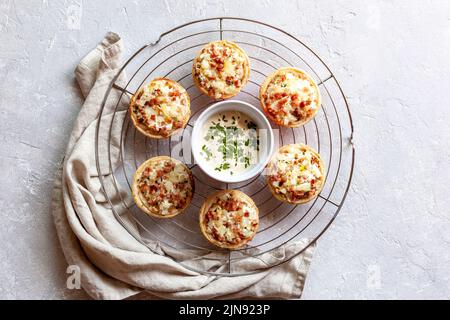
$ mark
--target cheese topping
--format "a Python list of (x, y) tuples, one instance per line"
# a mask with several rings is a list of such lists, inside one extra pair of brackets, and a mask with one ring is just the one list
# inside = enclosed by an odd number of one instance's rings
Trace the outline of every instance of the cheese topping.
[(203, 219), (203, 222), (206, 227), (206, 233), (213, 239), (219, 242), (231, 245), (237, 245), (252, 239), (257, 230), (258, 226), (258, 213), (253, 204), (233, 197), (232, 193), (228, 192), (216, 197), (216, 200), (209, 208)]
[(190, 111), (189, 106), (189, 99), (186, 90), (178, 84), (164, 79), (155, 79), (147, 85), (141, 88), (138, 92), (131, 110), (138, 124), (142, 125), (156, 135), (164, 136), (168, 136), (178, 129), (185, 125), (185, 120), (189, 115)]
[(268, 179), (273, 189), (279, 195), (293, 202), (308, 198), (321, 190), (323, 181), (323, 176), (320, 159), (314, 153), (300, 145), (293, 145), (284, 148), (274, 156), (269, 166), (269, 175)]
[(182, 163), (171, 160), (161, 160), (152, 162), (145, 169), (137, 181), (138, 185), (139, 198), (143, 201), (145, 206), (163, 216), (175, 214), (184, 209), (188, 200), (192, 197), (193, 189), (192, 177), (190, 172)]
[(220, 99), (226, 96), (232, 96), (237, 94), (246, 81), (246, 68), (248, 68), (248, 60), (245, 54), (238, 49), (225, 42), (217, 41), (209, 44), (203, 48), (194, 63), (194, 72), (193, 76), (197, 79), (201, 87), (207, 91), (208, 95), (216, 99)]
[(262, 97), (265, 108), (269, 116), (277, 123), (281, 125), (288, 126), (304, 121), (312, 117), (320, 106), (320, 102), (319, 93), (317, 87), (311, 78), (303, 72), (283, 71), (273, 77)]

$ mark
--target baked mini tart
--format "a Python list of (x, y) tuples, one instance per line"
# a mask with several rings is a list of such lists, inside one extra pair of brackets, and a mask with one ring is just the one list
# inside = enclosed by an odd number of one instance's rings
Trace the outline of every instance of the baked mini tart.
[(248, 82), (250, 73), (250, 68), (249, 59), (246, 53), (236, 44), (230, 41), (221, 40), (212, 42), (202, 48), (193, 62), (192, 72), (194, 83), (201, 92), (216, 100), (226, 99), (237, 95), (240, 91)]
[(311, 148), (303, 144), (292, 144), (281, 147), (272, 158), (267, 167), (267, 173), (266, 177), (269, 188), (273, 195), (281, 201), (293, 204), (300, 204), (305, 203), (315, 198), (322, 191), (325, 180), (325, 167), (319, 154)]
[(266, 114), (272, 121), (281, 126), (288, 127), (298, 127), (303, 125), (310, 121), (317, 113), (321, 105), (321, 98), (319, 89), (316, 83), (308, 74), (301, 70), (291, 67), (285, 67), (279, 69), (267, 77), (260, 89), (260, 97), (261, 105)]
[(207, 240), (218, 247), (229, 249), (236, 249), (243, 246), (253, 239), (258, 229), (259, 223), (259, 211), (252, 199), (243, 192), (236, 190), (222, 190), (208, 197), (200, 209), (200, 216), (199, 218), (201, 231)]
[(191, 114), (190, 105), (190, 99), (186, 90), (178, 83), (172, 80), (163, 78), (155, 78), (149, 83), (138, 90), (131, 100), (129, 110), (131, 117), (133, 123), (138, 130), (145, 135), (152, 138), (166, 138), (170, 136), (180, 129), (185, 127), (189, 120)]
[(181, 162), (175, 159), (165, 156), (157, 156), (146, 161), (139, 167), (135, 173), (132, 185), (132, 192), (133, 198), (137, 206), (148, 215), (159, 218), (171, 218), (183, 212), (190, 205), (194, 191), (194, 182), (192, 174), (188, 167)]

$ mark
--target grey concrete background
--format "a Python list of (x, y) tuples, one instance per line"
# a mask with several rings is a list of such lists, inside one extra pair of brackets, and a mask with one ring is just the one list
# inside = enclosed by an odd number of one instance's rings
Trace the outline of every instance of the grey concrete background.
[(120, 33), (127, 46), (126, 56), (167, 29), (194, 19), (223, 15), (253, 18), (279, 26), (305, 41), (328, 63), (341, 83), (348, 98), (355, 122), (357, 157), (354, 179), (346, 204), (334, 224), (319, 242), (304, 292), (304, 299), (363, 298), (414, 298), (450, 298), (450, 58), (450, 3), (446, 1), (214, 1), (205, 0), (193, 1), (20, 0), (0, 0), (0, 243), (0, 299), (72, 299), (87, 298), (82, 290), (66, 290), (66, 264), (58, 243), (49, 210), (54, 174), (59, 164), (81, 101), (72, 71), (82, 57), (110, 30)]

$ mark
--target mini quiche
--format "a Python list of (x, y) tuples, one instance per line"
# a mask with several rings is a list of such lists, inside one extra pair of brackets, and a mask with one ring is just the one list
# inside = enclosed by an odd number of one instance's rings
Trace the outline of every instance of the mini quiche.
[(267, 169), (267, 181), (269, 188), (275, 197), (282, 201), (293, 204), (300, 204), (305, 203), (313, 199), (320, 193), (323, 188), (325, 179), (325, 168), (323, 163), (319, 154), (311, 148), (302, 144), (293, 144), (281, 147), (268, 164)]
[(174, 81), (163, 78), (156, 78), (146, 85), (140, 88), (136, 94), (132, 97), (129, 110), (131, 117), (133, 123), (140, 132), (149, 137), (154, 138), (166, 138), (170, 136), (180, 129), (185, 127), (189, 120), (191, 112), (190, 109), (190, 99), (188, 93), (181, 85)]
[(194, 60), (192, 72), (194, 82), (199, 90), (203, 93), (216, 100), (225, 99), (232, 97), (238, 94), (242, 88), (248, 82), (250, 71), (249, 59), (247, 55), (239, 46), (232, 42), (223, 40), (212, 42), (203, 47)]
[(321, 104), (321, 98), (318, 86), (310, 76), (303, 71), (292, 67), (286, 67), (277, 70), (268, 77), (260, 88), (260, 99), (262, 107), (268, 117), (278, 125), (286, 127), (298, 127), (303, 125), (310, 121), (317, 113)]
[(137, 206), (146, 213), (154, 217), (161, 218), (170, 218), (176, 216), (189, 206), (193, 196), (194, 190), (194, 182), (191, 171), (182, 163), (175, 159), (165, 156), (158, 156), (150, 159), (143, 163), (137, 170), (134, 176), (132, 187), (132, 195)]
[(200, 223), (201, 231), (208, 241), (217, 246), (228, 249), (236, 249), (243, 246), (247, 243), (252, 240), (256, 233), (259, 225), (259, 211), (252, 199), (243, 192), (236, 190), (223, 190), (208, 197), (200, 210)]

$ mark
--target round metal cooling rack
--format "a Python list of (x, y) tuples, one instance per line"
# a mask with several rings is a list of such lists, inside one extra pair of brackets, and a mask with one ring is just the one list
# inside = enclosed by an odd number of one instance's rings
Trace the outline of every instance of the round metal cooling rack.
[[(192, 271), (221, 276), (232, 276), (249, 274), (287, 262), (305, 250), (323, 234), (341, 210), (351, 184), (355, 152), (353, 144), (353, 123), (346, 99), (334, 75), (321, 59), (304, 43), (280, 29), (261, 22), (242, 18), (220, 17), (189, 22), (162, 34), (156, 42), (143, 46), (125, 63), (107, 89), (97, 123), (95, 145), (98, 177), (107, 202), (116, 218), (131, 235), (154, 252), (169, 257)], [(324, 189), (316, 199), (304, 205), (288, 205), (275, 199), (266, 186), (263, 174), (243, 183), (224, 184), (207, 177), (193, 161), (190, 149), (190, 133), (199, 114), (214, 102), (197, 90), (191, 76), (191, 68), (194, 57), (204, 44), (217, 39), (227, 39), (238, 43), (249, 55), (251, 63), (251, 77), (249, 83), (236, 98), (246, 101), (259, 107), (258, 91), (260, 85), (268, 74), (283, 66), (296, 66), (308, 72), (316, 81), (321, 89), (322, 107), (315, 119), (303, 127), (294, 129), (281, 128), (272, 123), (279, 145), (291, 143), (305, 143), (319, 151), (326, 163), (327, 175)], [(131, 200), (131, 184), (133, 175), (138, 166), (147, 159), (158, 155), (168, 155), (181, 160), (191, 168), (195, 179), (195, 192), (191, 206), (182, 214), (172, 219), (156, 219), (142, 213)], [(178, 134), (166, 140), (149, 139), (137, 132), (129, 118), (128, 109), (129, 99), (144, 83), (161, 76), (175, 80), (182, 84), (191, 96), (192, 116), (187, 126)], [(253, 198), (260, 211), (260, 229), (251, 244), (242, 249), (231, 251), (215, 248), (203, 238), (199, 228), (198, 211), (206, 197), (211, 193), (225, 188), (240, 189)]]

